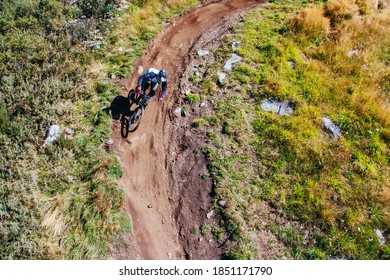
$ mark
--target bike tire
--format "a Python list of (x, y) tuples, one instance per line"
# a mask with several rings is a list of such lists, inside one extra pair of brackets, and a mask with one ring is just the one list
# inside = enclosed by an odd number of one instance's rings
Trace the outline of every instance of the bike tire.
[(127, 138), (129, 131), (129, 120), (127, 118), (123, 117), (121, 121), (121, 135), (123, 138)]
[(138, 128), (140, 124), (144, 113), (144, 109), (140, 107), (137, 107), (134, 112), (130, 118), (131, 122), (129, 125), (129, 129), (128, 130), (129, 132), (133, 132)]

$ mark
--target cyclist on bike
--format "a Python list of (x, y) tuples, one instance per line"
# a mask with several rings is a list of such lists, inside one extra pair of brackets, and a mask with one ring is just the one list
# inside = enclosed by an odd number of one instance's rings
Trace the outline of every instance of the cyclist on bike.
[(158, 86), (160, 84), (162, 85), (162, 89), (160, 97), (158, 100), (159, 103), (163, 102), (163, 99), (167, 89), (167, 75), (165, 70), (159, 70), (154, 68), (150, 68), (146, 70), (145, 74), (144, 74), (138, 78), (138, 84), (136, 88), (136, 91), (138, 95), (143, 91), (146, 95), (146, 90), (150, 88), (148, 95), (149, 97), (153, 97)]

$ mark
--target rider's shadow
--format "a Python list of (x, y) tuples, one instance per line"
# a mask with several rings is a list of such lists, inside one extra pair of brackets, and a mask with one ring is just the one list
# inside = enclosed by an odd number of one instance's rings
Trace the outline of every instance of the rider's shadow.
[(128, 97), (122, 96), (116, 96), (113, 100), (110, 105), (110, 107), (104, 108), (103, 111), (111, 115), (113, 119), (118, 120), (120, 119), (121, 115), (124, 116), (128, 117), (132, 115), (136, 107), (132, 106), (138, 103), (139, 96), (133, 91), (135, 90), (131, 90), (128, 95)]
[(109, 114), (111, 113), (112, 118), (116, 120), (119, 120), (121, 115), (129, 116), (131, 115), (131, 111), (130, 107), (132, 103), (128, 97), (120, 96), (116, 96), (113, 100), (110, 105), (111, 106), (104, 109), (103, 110), (103, 111)]

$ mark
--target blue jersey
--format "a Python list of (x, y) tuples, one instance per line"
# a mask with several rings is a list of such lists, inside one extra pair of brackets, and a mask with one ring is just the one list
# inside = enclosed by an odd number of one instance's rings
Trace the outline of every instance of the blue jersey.
[(159, 70), (154, 68), (150, 68), (146, 70), (145, 74), (139, 77), (138, 82), (138, 86), (142, 88), (143, 91), (144, 89), (145, 84), (149, 81), (151, 83), (150, 87), (150, 92), (153, 96), (155, 91), (161, 82), (162, 86), (161, 98), (163, 98), (166, 92), (167, 88), (167, 80), (164, 78), (160, 78), (159, 74)]

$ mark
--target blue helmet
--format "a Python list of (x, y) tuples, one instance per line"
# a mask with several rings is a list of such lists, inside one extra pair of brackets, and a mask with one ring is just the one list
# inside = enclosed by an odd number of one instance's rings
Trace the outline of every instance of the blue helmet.
[(158, 78), (159, 77), (161, 82), (165, 82), (167, 79), (167, 75), (165, 70), (160, 70), (158, 74)]

